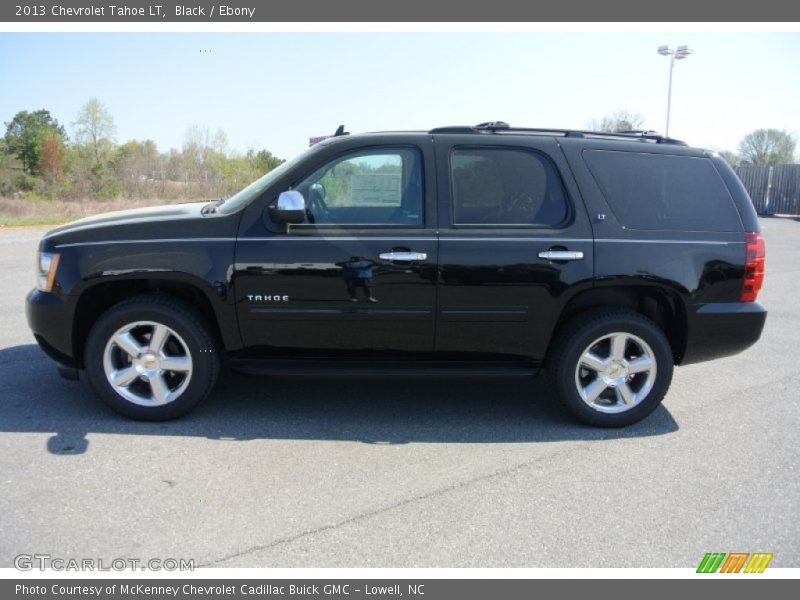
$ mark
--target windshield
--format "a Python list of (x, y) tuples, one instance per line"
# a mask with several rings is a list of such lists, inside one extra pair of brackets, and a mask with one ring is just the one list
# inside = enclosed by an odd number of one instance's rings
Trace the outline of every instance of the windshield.
[(224, 214), (231, 214), (247, 205), (262, 193), (274, 182), (300, 162), (319, 149), (320, 143), (293, 158), (283, 163), (226, 200), (217, 208), (217, 212)]

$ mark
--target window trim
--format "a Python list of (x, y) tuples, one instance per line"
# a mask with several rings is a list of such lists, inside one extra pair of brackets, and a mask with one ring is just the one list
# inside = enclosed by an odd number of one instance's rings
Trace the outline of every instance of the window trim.
[(351, 156), (357, 156), (369, 154), (380, 154), (384, 152), (388, 154), (392, 151), (404, 150), (414, 152), (420, 168), (420, 206), (421, 216), (419, 223), (410, 224), (378, 223), (305, 223), (292, 225), (292, 231), (308, 231), (338, 229), (354, 230), (359, 229), (387, 229), (394, 230), (425, 229), (427, 216), (426, 211), (426, 179), (425, 156), (421, 148), (415, 144), (400, 144), (380, 145), (362, 146), (358, 148), (346, 150), (329, 157), (321, 164), (306, 172), (301, 176), (293, 180), (289, 186), (290, 190), (295, 189), (298, 184), (315, 172), (334, 162), (341, 162)]
[[(448, 153), (448, 162), (447, 167), (448, 171), (450, 210), (450, 227), (454, 229), (488, 229), (492, 228), (507, 229), (553, 230), (565, 230), (573, 223), (575, 214), (573, 202), (557, 164), (547, 153), (535, 148), (523, 146), (492, 144), (459, 144), (451, 147)], [(513, 151), (530, 154), (550, 165), (554, 172), (563, 197), (566, 210), (564, 218), (559, 223), (549, 224), (491, 223), (470, 224), (456, 221), (455, 211), (453, 167), (453, 154), (460, 150), (487, 150), (485, 149)]]

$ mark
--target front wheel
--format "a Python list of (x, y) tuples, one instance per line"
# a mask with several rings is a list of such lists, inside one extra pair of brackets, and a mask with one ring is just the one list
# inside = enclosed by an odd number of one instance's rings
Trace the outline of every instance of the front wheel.
[(190, 411), (210, 393), (219, 372), (219, 360), (215, 340), (203, 318), (190, 307), (177, 299), (157, 294), (136, 297), (113, 306), (98, 319), (90, 332), (85, 349), (85, 363), (88, 379), (99, 396), (117, 412), (134, 419), (161, 421), (179, 417)]
[(651, 413), (663, 399), (670, 385), (673, 371), (673, 358), (669, 343), (659, 326), (641, 314), (626, 310), (609, 308), (596, 310), (580, 315), (568, 323), (559, 334), (548, 357), (547, 370), (551, 387), (559, 399), (573, 415), (587, 424), (605, 427), (625, 426), (637, 422)]

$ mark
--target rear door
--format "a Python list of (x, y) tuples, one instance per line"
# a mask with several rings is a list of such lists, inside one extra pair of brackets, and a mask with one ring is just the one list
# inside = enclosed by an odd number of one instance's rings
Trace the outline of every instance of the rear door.
[(494, 135), (476, 136), (442, 135), (435, 138), (439, 178), (440, 266), (436, 346), (438, 351), (517, 355), (543, 359), (554, 326), (565, 303), (573, 294), (592, 285), (593, 267), (593, 245), (591, 225), (558, 144), (553, 138)]

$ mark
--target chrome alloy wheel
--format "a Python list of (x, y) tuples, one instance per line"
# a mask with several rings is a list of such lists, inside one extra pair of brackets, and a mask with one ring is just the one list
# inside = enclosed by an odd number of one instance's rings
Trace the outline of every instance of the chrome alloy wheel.
[(656, 378), (657, 366), (654, 352), (644, 340), (630, 333), (615, 332), (598, 338), (587, 347), (581, 355), (575, 373), (575, 382), (580, 398), (593, 409), (605, 413), (619, 413), (629, 410), (640, 403), (652, 389)]
[(104, 373), (115, 392), (132, 403), (143, 406), (157, 406), (167, 404), (177, 399), (185, 390), (191, 379), (193, 368), (191, 356), (186, 343), (174, 330), (163, 324), (150, 321), (137, 321), (123, 326), (111, 336), (105, 347), (103, 358)]

